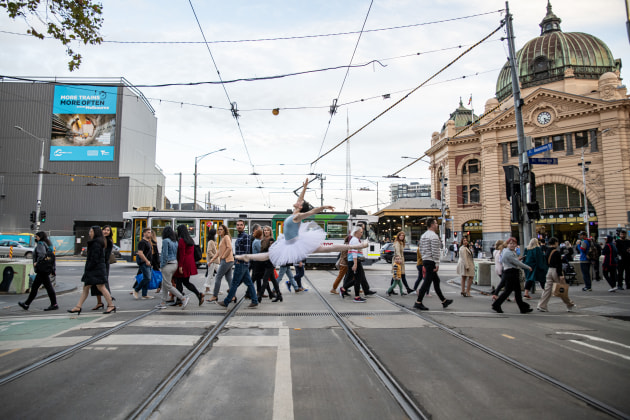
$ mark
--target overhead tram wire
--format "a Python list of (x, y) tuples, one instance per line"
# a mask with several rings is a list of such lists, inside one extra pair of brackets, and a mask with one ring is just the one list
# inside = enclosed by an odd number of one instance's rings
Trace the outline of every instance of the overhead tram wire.
[[(255, 167), (252, 161), (244, 135), (238, 119), (238, 114), (230, 97), (227, 91), (225, 84), (222, 83), (221, 85), (227, 98), (232, 110), (234, 119), (235, 119), (249, 162), (252, 169), (252, 173), (256, 174)], [(211, 51), (204, 32), (197, 15), (191, 0), (189, 1), (190, 6), (202, 36), (205, 42), (206, 47), (209, 53), (214, 66), (218, 76), (222, 82), (222, 77), (219, 70), (216, 62)], [(258, 184), (258, 188), (262, 188), (262, 184), (260, 180), (257, 175), (254, 176)], [(264, 201), (264, 195), (261, 190), (261, 192)]]
[[(212, 44), (229, 43), (239, 43), (262, 42), (304, 39), (352, 35), (359, 33), (359, 31), (351, 31), (349, 32), (343, 32), (323, 34), (303, 35), (284, 37), (263, 38), (255, 39), (231, 40), (201, 41), (130, 41), (108, 40), (103, 40), (102, 43), (123, 44), (195, 44), (208, 43)], [(377, 32), (410, 28), (450, 22), (478, 17), (496, 13), (502, 13), (504, 9), (497, 10), (459, 17), (434, 21), (390, 27), (372, 29), (363, 31), (364, 33)], [(22, 33), (0, 30), (0, 33), (22, 36), (27, 36), (31, 37), (32, 35), (26, 33)], [(43, 37), (52, 39), (54, 37)]]
[(424, 86), (430, 81), (452, 65), (469, 52), (489, 38), (497, 32), (504, 26), (504, 22), (501, 22), (500, 26), (491, 32), (486, 36), (463, 52), (457, 57), (427, 79), (399, 100), (383, 111), (371, 120), (341, 141), (336, 145), (311, 163), (314, 164), (330, 153), (374, 122), (395, 107), (405, 100), (411, 95)]
[[(341, 94), (349, 73), (350, 67), (348, 67), (345, 74), (340, 88), (336, 98), (334, 100), (330, 110), (330, 115), (322, 141), (319, 149), (318, 154), (320, 154), (326, 139), (331, 123), (333, 117), (336, 113), (337, 103)], [(373, 0), (371, 0), (370, 5), (367, 12), (353, 51), (350, 60), (349, 66), (351, 66), (364, 30), (368, 18), (373, 4)], [(316, 167), (312, 166), (313, 173)]]

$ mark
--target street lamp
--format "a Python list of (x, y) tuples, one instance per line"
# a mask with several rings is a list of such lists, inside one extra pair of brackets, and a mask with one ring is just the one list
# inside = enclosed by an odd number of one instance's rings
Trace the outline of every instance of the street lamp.
[(446, 240), (445, 219), (445, 208), (444, 203), (445, 191), (447, 184), (448, 178), (445, 178), (443, 174), (440, 175), (441, 189), (441, 206), (442, 224), (442, 228), (443, 242), (445, 249), (446, 247)]
[(205, 157), (211, 154), (226, 150), (226, 148), (222, 148), (222, 149), (217, 150), (195, 157), (194, 181), (194, 197), (193, 210), (196, 210), (197, 192), (197, 166), (199, 161)]
[[(211, 193), (212, 192), (208, 191), (206, 204), (209, 205), (210, 209), (212, 209)], [(231, 192), (235, 190), (231, 189), (228, 189), (230, 190), (222, 190), (214, 193), (213, 196), (215, 200), (219, 194), (226, 192)]]
[(587, 195), (586, 190), (586, 184), (585, 173), (589, 170), (588, 167), (591, 163), (590, 161), (584, 161), (584, 147), (582, 147), (581, 162), (577, 164), (582, 168), (583, 187), (584, 193), (584, 220), (586, 227), (587, 238), (590, 238), (589, 218), (588, 209)]
[(39, 166), (38, 175), (37, 199), (36, 206), (35, 227), (35, 231), (38, 232), (40, 228), (41, 202), (42, 191), (43, 181), (44, 161), (45, 145), (45, 139), (40, 138), (29, 132), (25, 130), (21, 127), (16, 125), (14, 128), (41, 142), (41, 150)]
[(371, 183), (376, 186), (376, 195), (377, 203), (376, 201), (377, 213), (380, 209), (379, 208), (379, 192), (378, 181), (374, 182), (376, 181), (367, 180), (369, 179), (355, 177), (354, 179), (359, 180), (363, 180)]

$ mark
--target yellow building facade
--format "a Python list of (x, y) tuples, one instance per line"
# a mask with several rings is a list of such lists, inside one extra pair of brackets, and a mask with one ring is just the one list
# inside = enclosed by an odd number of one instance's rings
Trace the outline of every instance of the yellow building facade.
[[(584, 189), (587, 195), (589, 230), (595, 236), (614, 234), (617, 228), (627, 226), (630, 221), (630, 100), (620, 78), (621, 62), (614, 59), (608, 47), (594, 36), (583, 33), (562, 33), (559, 19), (548, 4), (547, 14), (541, 23), (541, 35), (528, 42), (517, 54), (517, 68), (521, 90), (524, 133), (532, 142), (527, 148), (550, 144), (551, 150), (534, 157), (557, 158), (557, 164), (531, 165), (536, 179), (536, 198), (541, 208), (541, 219), (536, 222), (536, 234), (573, 241), (580, 230), (586, 230), (584, 215)], [(484, 116), (476, 124), (470, 125), (477, 117), (461, 103), (440, 131), (432, 133), (431, 146), (425, 153), (431, 158), (432, 196), (440, 200), (444, 193), (454, 230), (475, 240), (482, 238), (484, 249), (489, 249), (497, 239), (504, 239), (518, 233), (518, 226), (510, 222), (510, 203), (507, 198), (504, 166), (518, 166), (518, 150), (510, 70), (507, 63), (499, 75), (495, 96), (486, 102)], [(585, 183), (579, 164), (588, 161)], [(445, 191), (441, 191), (442, 177), (448, 179)]]

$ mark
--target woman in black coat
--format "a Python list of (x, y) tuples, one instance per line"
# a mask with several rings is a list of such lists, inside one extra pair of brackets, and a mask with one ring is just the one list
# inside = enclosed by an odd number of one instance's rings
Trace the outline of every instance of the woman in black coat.
[[(109, 281), (110, 259), (113, 248), (113, 241), (111, 235), (111, 226), (105, 225), (102, 230), (104, 241), (105, 239), (105, 260), (107, 277), (107, 281), (105, 285), (111, 296), (111, 289), (109, 285)], [(92, 310), (94, 311), (102, 308), (105, 306), (102, 302), (101, 294), (96, 285), (92, 285), (91, 288), (91, 296), (97, 296), (97, 304)], [(116, 300), (113, 297), (112, 295), (112, 300)]]
[(116, 308), (114, 305), (110, 294), (106, 287), (107, 279), (107, 269), (105, 261), (105, 254), (106, 242), (99, 226), (93, 226), (89, 232), (89, 239), (87, 249), (87, 257), (82, 281), (84, 284), (81, 296), (78, 303), (72, 310), (67, 312), (81, 314), (82, 306), (89, 294), (91, 286), (96, 286), (107, 302), (107, 311), (103, 312), (107, 314), (115, 312)]

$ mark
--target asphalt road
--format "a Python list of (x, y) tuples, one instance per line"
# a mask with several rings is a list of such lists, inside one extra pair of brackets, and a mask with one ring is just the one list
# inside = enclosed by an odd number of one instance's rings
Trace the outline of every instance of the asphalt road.
[[(525, 418), (586, 419), (610, 417), (566, 392), (438, 328), (431, 320), (624, 413), (630, 413), (629, 389), (630, 329), (630, 290), (608, 294), (606, 286), (598, 282), (590, 294), (573, 287), (569, 293), (580, 309), (568, 314), (558, 298), (552, 298), (548, 313), (519, 314), (515, 303), (504, 303), (504, 315), (490, 311), (490, 297), (474, 292), (471, 298), (460, 297), (458, 284), (453, 284), (455, 264), (441, 266), (442, 291), (456, 302), (444, 311), (434, 293), (423, 302), (431, 309), (420, 318), (392, 304), (383, 293), (389, 285), (389, 265), (379, 263), (365, 269), (376, 296), (361, 305), (328, 293), (336, 272), (325, 270), (307, 270), (306, 277), (342, 316), (425, 413), (436, 419), (471, 418)], [(239, 309), (215, 341), (154, 412), (151, 418), (213, 418), (262, 419), (359, 418), (363, 419), (406, 418), (403, 411), (336, 322), (313, 289), (299, 294), (289, 293), (283, 285), (284, 303), (272, 303), (266, 298), (258, 309)], [(127, 418), (188, 353), (203, 334), (220, 320), (226, 311), (215, 304), (191, 305), (185, 310), (178, 308), (157, 311), (92, 344), (2, 386), (3, 418)], [(91, 310), (96, 298), (89, 298), (80, 317), (64, 312), (78, 301), (78, 291), (59, 295), (60, 312), (42, 312), (48, 304), (47, 298), (36, 299), (27, 313), (12, 303), (17, 297), (0, 296), (0, 378), (152, 309), (158, 300), (137, 301), (129, 294), (136, 268), (130, 264), (114, 264), (111, 269), (110, 282), (118, 311), (110, 316)], [(81, 262), (59, 262), (58, 281), (79, 286), (83, 267)], [(391, 301), (411, 309), (415, 298), (411, 296), (393, 296)], [(415, 266), (407, 263), (409, 280), (415, 280)], [(192, 280), (199, 288), (204, 283), (202, 274)]]

